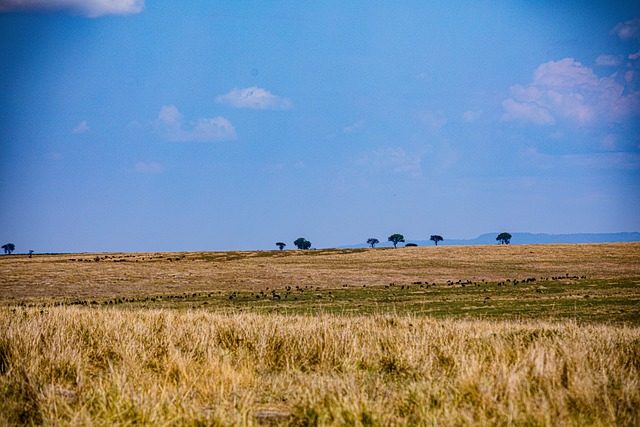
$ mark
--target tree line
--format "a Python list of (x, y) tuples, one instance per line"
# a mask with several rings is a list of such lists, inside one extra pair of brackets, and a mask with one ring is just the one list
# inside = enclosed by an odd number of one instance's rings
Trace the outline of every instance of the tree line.
[[(303, 250), (307, 250), (311, 248), (311, 242), (306, 239), (302, 237), (300, 237), (294, 241), (294, 244), (298, 249)], [(276, 245), (280, 250), (283, 250), (285, 246), (286, 248), (286, 243), (282, 242), (277, 242)]]
[[(305, 238), (300, 237), (293, 242), (296, 247), (301, 250), (306, 250), (311, 249), (312, 243)], [(405, 238), (402, 234), (396, 233), (388, 237), (389, 242), (393, 243), (395, 249), (398, 243), (405, 242)], [(502, 244), (509, 244), (512, 237), (509, 233), (504, 232), (499, 234), (495, 239)], [(1, 246), (7, 256), (8, 255), (15, 251), (15, 245), (12, 243), (8, 243)], [(365, 242), (373, 248), (381, 242), (376, 238), (370, 238)], [(437, 247), (439, 241), (440, 242), (444, 240), (442, 236), (438, 235), (431, 235), (430, 240), (434, 242)], [(276, 245), (281, 251), (286, 247), (286, 243), (282, 242), (277, 242)], [(35, 251), (30, 250), (28, 254), (30, 258)], [(405, 246), (415, 246), (417, 245), (409, 243)]]
[[(3, 245), (0, 247), (4, 250), (4, 254), (6, 255), (10, 255), (14, 250), (15, 252), (15, 245), (12, 243), (8, 243)], [(31, 258), (34, 252), (34, 250), (29, 250), (28, 253), (29, 257)]]
[[(301, 250), (307, 250), (311, 248), (311, 242), (304, 238), (300, 237), (294, 241), (294, 245)], [(390, 242), (397, 248), (398, 243), (404, 243), (405, 239), (403, 235), (396, 232), (388, 237), (387, 241)], [(502, 244), (509, 244), (512, 237), (512, 235), (506, 232), (501, 232), (495, 239)], [(439, 235), (431, 235), (429, 240), (433, 241), (437, 247), (439, 242), (445, 241), (443, 237)], [(369, 238), (366, 242), (372, 249), (381, 242), (376, 238)], [(286, 247), (286, 243), (282, 242), (277, 242), (276, 245), (281, 251)], [(404, 246), (418, 246), (415, 244), (409, 243)]]

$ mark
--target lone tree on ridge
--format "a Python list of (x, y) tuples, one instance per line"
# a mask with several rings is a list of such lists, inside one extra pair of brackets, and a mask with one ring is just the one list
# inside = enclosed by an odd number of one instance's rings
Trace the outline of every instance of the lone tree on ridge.
[(431, 235), (430, 238), (431, 241), (434, 241), (435, 245), (437, 246), (439, 242), (444, 240), (442, 236), (438, 235)]
[(15, 249), (15, 245), (12, 243), (8, 243), (4, 245), (3, 244), (2, 249), (4, 249), (5, 254), (11, 254)]
[(376, 247), (374, 246), (379, 243), (379, 240), (375, 238), (369, 238), (366, 243), (369, 244), (372, 248)]
[(284, 242), (277, 242), (276, 245), (280, 250), (283, 250), (286, 245)]
[(394, 244), (394, 248), (397, 248), (397, 244), (401, 242), (405, 242), (404, 237), (402, 234), (392, 234), (392, 235), (388, 237), (388, 241), (393, 243)]
[(298, 249), (303, 250), (307, 250), (311, 248), (311, 242), (310, 242), (304, 238), (300, 237), (294, 241), (294, 244)]
[(512, 237), (512, 235), (506, 232), (501, 232), (496, 238), (496, 240), (500, 242), (502, 244), (509, 244)]

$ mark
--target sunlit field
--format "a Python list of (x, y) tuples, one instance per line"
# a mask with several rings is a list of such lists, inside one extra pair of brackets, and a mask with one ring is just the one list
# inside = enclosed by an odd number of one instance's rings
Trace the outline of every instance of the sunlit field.
[(268, 425), (640, 425), (640, 403), (640, 244), (449, 247), (427, 247), (386, 249), (202, 253), (19, 255), (0, 257), (0, 424), (123, 425), (135, 424)]

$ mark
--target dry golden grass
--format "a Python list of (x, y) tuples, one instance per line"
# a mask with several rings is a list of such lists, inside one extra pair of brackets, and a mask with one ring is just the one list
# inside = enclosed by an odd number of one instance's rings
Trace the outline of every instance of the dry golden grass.
[(0, 307), (0, 424), (95, 425), (254, 425), (258, 424), (317, 425), (640, 425), (640, 328), (604, 325), (581, 326), (574, 323), (464, 321), (395, 316), (339, 316), (221, 315), (201, 311), (135, 310), (57, 307), (44, 309)]
[[(640, 243), (625, 244), (399, 248), (389, 249), (148, 254), (91, 254), (0, 257), (0, 424), (95, 425), (555, 425), (640, 425)], [(467, 287), (444, 283), (469, 280), (477, 283)], [(267, 288), (277, 288), (283, 299), (268, 296)], [(530, 277), (539, 278), (535, 283), (512, 283)], [(414, 281), (438, 283), (430, 288)], [(56, 306), (61, 303), (87, 306)]]
[(0, 300), (65, 297), (82, 298), (105, 298), (219, 290), (260, 290), (268, 287), (309, 286), (324, 288), (338, 288), (344, 285), (385, 285), (391, 282), (404, 283), (419, 280), (442, 283), (451, 280), (495, 281), (549, 276), (586, 276), (596, 278), (640, 277), (640, 242), (584, 245), (505, 245), (461, 247), (449, 246), (388, 249), (362, 249), (302, 251), (267, 251), (135, 254), (102, 254), (42, 255), (31, 258), (16, 255), (0, 257)]

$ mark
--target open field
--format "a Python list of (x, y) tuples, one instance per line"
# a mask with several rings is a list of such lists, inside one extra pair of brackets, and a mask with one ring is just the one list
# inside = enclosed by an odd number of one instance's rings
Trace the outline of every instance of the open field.
[(426, 315), (433, 317), (473, 317), (495, 319), (567, 319), (589, 321), (627, 322), (638, 326), (640, 319), (640, 243), (620, 243), (616, 244), (452, 247), (428, 247), (389, 249), (199, 253), (47, 255), (30, 258), (23, 256), (0, 257), (0, 304), (75, 304), (129, 308), (206, 309), (210, 311), (297, 314), (329, 313), (344, 314), (384, 313)]
[(148, 254), (85, 254), (0, 257), (0, 424), (123, 425), (479, 425), (640, 425), (640, 243), (621, 244), (459, 247), (428, 247), (389, 249)]
[(441, 283), (463, 281), (479, 281), (496, 282), (534, 277), (574, 276), (601, 279), (640, 277), (640, 242), (585, 245), (513, 245), (360, 249), (334, 249), (307, 251), (259, 251), (164, 253), (36, 255), (32, 258), (22, 255), (0, 257), (0, 300), (16, 299), (70, 297), (88, 298), (145, 296), (184, 292), (235, 291), (245, 290), (250, 291), (300, 286), (320, 287), (326, 289), (346, 286), (405, 284), (417, 281)]

